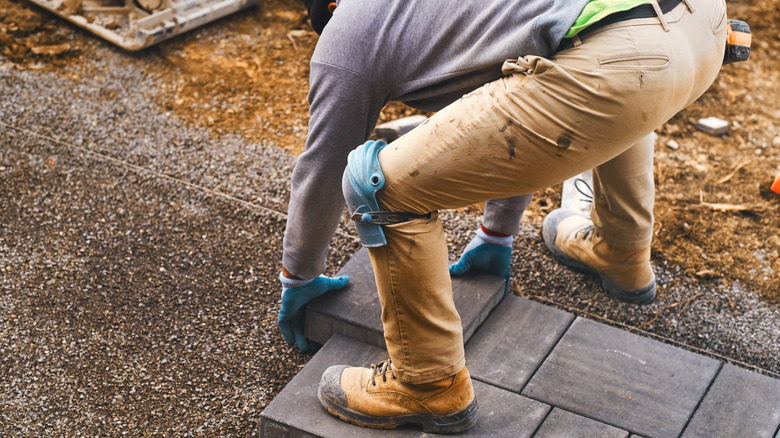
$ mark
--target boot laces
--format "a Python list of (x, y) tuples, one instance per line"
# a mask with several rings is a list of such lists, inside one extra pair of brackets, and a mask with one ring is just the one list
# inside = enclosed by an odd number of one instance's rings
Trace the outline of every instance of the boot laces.
[(387, 382), (387, 374), (389, 370), (392, 380), (396, 380), (396, 376), (390, 359), (386, 361), (382, 361), (377, 364), (372, 364), (371, 368), (373, 372), (371, 380), (373, 386), (376, 386), (376, 380), (375, 380), (378, 375), (381, 375), (383, 382)]
[(577, 191), (584, 197), (579, 200), (582, 202), (593, 203), (593, 190), (586, 180), (581, 178), (576, 178), (574, 181), (574, 186)]
[(579, 230), (575, 233), (575, 238), (584, 240), (585, 241), (591, 241), (594, 236), (598, 236), (598, 233), (593, 225), (590, 225), (586, 227)]

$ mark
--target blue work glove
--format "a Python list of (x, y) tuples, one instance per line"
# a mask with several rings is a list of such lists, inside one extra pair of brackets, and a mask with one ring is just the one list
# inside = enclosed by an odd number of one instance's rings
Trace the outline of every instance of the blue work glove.
[(296, 343), (299, 349), (304, 352), (312, 352), (312, 347), (304, 335), (305, 307), (307, 303), (329, 291), (341, 289), (346, 286), (349, 281), (349, 276), (342, 276), (334, 278), (321, 276), (309, 281), (288, 279), (280, 274), (283, 287), (282, 296), (282, 305), (279, 312), (278, 321), (283, 337), (290, 346)]
[(459, 261), (449, 267), (450, 274), (454, 276), (461, 275), (472, 269), (483, 271), (506, 279), (505, 290), (506, 295), (509, 289), (510, 277), (511, 270), (510, 267), (513, 236), (502, 237), (490, 236), (481, 229), (479, 229), (476, 236), (466, 247)]

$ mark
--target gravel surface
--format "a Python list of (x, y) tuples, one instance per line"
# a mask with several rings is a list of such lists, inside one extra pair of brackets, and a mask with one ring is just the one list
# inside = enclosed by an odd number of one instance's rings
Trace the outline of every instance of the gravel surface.
[[(19, 68), (0, 58), (0, 301), (0, 436), (169, 435), (247, 436), (255, 434), (261, 411), (309, 358), (284, 344), (277, 328), (279, 262), (293, 157), (271, 143), (252, 143), (230, 134), (214, 138), (205, 131), (187, 126), (152, 100), (159, 92), (152, 77), (123, 61), (123, 53), (103, 44), (81, 64), (60, 74)], [(582, 316), (618, 325), (780, 378), (780, 311), (739, 286), (685, 277), (677, 266), (656, 266), (660, 294), (655, 304), (643, 307), (621, 304), (606, 297), (595, 279), (572, 272), (552, 261), (541, 240), (538, 227), (527, 221), (514, 245), (514, 289), (518, 294), (569, 310)], [(456, 254), (469, 239), (478, 220), (477, 212), (444, 212), (452, 252)], [(334, 273), (358, 248), (353, 231), (345, 221), (333, 245), (329, 273)]]

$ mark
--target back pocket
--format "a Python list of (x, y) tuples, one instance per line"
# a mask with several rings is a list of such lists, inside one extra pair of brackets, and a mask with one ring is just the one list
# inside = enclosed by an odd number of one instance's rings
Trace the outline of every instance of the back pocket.
[(631, 55), (626, 55), (603, 58), (598, 61), (601, 68), (616, 70), (641, 70), (645, 71), (658, 70), (662, 70), (668, 67), (669, 63), (669, 57), (664, 54), (635, 54)]

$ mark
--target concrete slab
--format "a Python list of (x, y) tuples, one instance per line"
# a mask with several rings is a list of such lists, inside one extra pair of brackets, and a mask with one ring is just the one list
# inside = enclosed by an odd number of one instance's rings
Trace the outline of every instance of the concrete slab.
[(596, 437), (605, 438), (627, 438), (629, 434), (628, 432), (605, 424), (555, 407), (535, 435), (535, 438), (592, 438)]
[[(311, 302), (307, 308), (305, 334), (307, 338), (324, 345), (332, 334), (340, 334), (385, 349), (381, 319), (381, 309), (372, 267), (366, 248), (361, 248), (338, 274), (350, 276), (350, 283), (345, 289), (329, 293)], [(464, 334), (464, 342), (468, 340), (504, 295), (504, 279), (481, 272), (472, 272), (458, 277), (453, 277), (452, 285), (455, 303), (462, 320)]]
[(721, 364), (716, 360), (615, 328), (581, 318), (577, 318), (523, 391), (522, 394), (569, 411), (648, 437), (666, 437), (680, 434), (708, 388)]
[(708, 437), (734, 437), (739, 436), (762, 437), (772, 437), (780, 425), (780, 381), (726, 363), (721, 371), (683, 434), (683, 438)]
[(472, 338), (466, 345), (466, 357), (468, 369), (474, 378), (514, 392), (519, 393), (576, 317), (572, 314), (509, 294), (498, 305)]
[[(371, 429), (355, 426), (340, 420), (328, 413), (320, 404), (317, 398), (317, 390), (321, 375), (328, 366), (339, 364), (348, 364), (364, 366), (386, 359), (386, 353), (379, 348), (355, 341), (339, 335), (334, 335), (301, 371), (269, 405), (263, 412), (260, 427), (260, 435), (268, 438), (283, 437), (413, 437), (428, 436), (417, 427), (406, 427), (388, 431)], [(545, 404), (499, 388), (475, 381), (474, 386), (479, 405), (479, 419), (476, 427), (458, 436), (497, 436), (530, 437), (539, 426), (551, 408)]]

